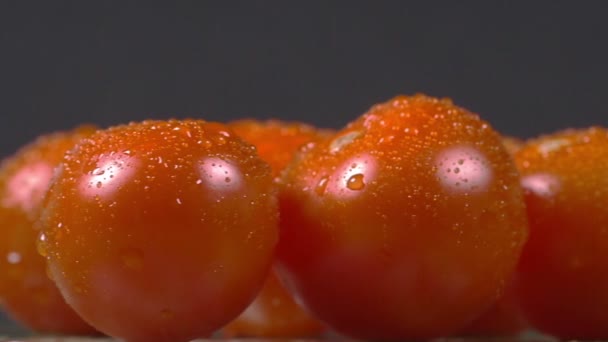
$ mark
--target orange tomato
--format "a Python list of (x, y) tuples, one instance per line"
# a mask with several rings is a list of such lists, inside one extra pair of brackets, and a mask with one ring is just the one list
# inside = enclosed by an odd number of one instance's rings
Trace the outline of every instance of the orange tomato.
[(530, 225), (530, 238), (524, 249), (521, 260), (517, 285), (524, 312), (534, 327), (546, 333), (565, 339), (608, 339), (608, 228), (608, 131), (600, 127), (580, 130), (569, 130), (531, 140), (514, 156), (521, 173)]
[(92, 325), (108, 335), (132, 341), (183, 341), (206, 336), (232, 320), (247, 307), (260, 289), (269, 271), (277, 238), (278, 212), (270, 167), (256, 155), (254, 147), (242, 141), (225, 125), (193, 120), (148, 121), (119, 126), (98, 132), (82, 142), (64, 162), (49, 191), (41, 217), (40, 252), (47, 257), (50, 273), (68, 302)]
[(329, 139), (312, 144), (285, 170), (280, 187), (281, 235), (278, 251), (279, 268), (281, 275), (308, 309), (317, 317), (341, 333), (357, 338), (374, 339), (424, 339), (443, 336), (456, 332), (482, 313), (497, 299), (514, 269), (527, 235), (527, 220), (517, 171), (498, 134), (483, 120), (448, 101), (419, 95), (410, 97), (401, 96), (378, 105)]

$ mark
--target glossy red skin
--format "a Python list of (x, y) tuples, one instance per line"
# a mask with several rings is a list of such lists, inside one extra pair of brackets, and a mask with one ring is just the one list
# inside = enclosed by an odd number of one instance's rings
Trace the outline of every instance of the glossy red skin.
[(225, 125), (192, 120), (172, 120), (135, 123), (100, 131), (78, 145), (74, 153), (64, 160), (63, 166), (49, 191), (41, 218), (40, 252), (47, 256), (50, 272), (65, 298), (83, 318), (107, 335), (132, 341), (184, 341), (207, 336), (237, 316), (255, 297), (268, 273), (277, 240), (277, 205), (269, 166), (256, 156), (254, 147), (242, 141)]
[(398, 97), (374, 107), (331, 139), (320, 142), (301, 153), (285, 172), (280, 188), (281, 232), (278, 254), (280, 274), (310, 311), (331, 327), (346, 335), (358, 338), (390, 340), (424, 339), (445, 336), (458, 331), (490, 307), (502, 291), (515, 266), (527, 234), (527, 224), (517, 172), (499, 137), (484, 121), (448, 101), (419, 95), (411, 97)]
[[(506, 288), (504, 293), (491, 308), (479, 317), (458, 335), (481, 337), (515, 336), (530, 328), (521, 309), (521, 305), (512, 280)], [(503, 136), (502, 142), (509, 154), (512, 156), (524, 146), (524, 142), (517, 138), (507, 136)]]
[(504, 293), (491, 308), (478, 318), (459, 334), (464, 336), (483, 337), (498, 337), (515, 336), (522, 333), (530, 327), (522, 310), (519, 298), (515, 289), (514, 283), (510, 282)]
[(518, 290), (526, 316), (534, 327), (546, 333), (565, 339), (608, 339), (608, 247), (608, 135), (608, 131), (599, 127), (583, 130), (572, 130), (558, 133), (530, 141), (514, 156), (521, 173), (530, 224), (530, 238), (524, 249), (519, 267)]
[[(291, 295), (283, 286), (273, 271), (266, 281), (262, 290), (251, 305), (238, 318), (222, 329), (223, 337), (241, 337), (292, 338), (316, 336), (320, 335), (325, 329), (323, 325), (303, 310), (294, 300)], [(245, 140), (255, 145), (261, 158), (268, 162), (276, 179), (280, 173), (288, 164), (302, 145), (329, 135), (328, 131), (320, 130), (306, 124), (294, 122), (284, 122), (276, 120), (263, 121), (249, 120), (241, 120), (229, 124), (235, 133)]]
[(68, 306), (55, 285), (47, 276), (45, 260), (36, 251), (36, 239), (38, 234), (34, 226), (44, 196), (56, 166), (61, 162), (65, 153), (72, 148), (81, 139), (91, 134), (96, 130), (92, 127), (82, 127), (70, 132), (50, 134), (39, 138), (3, 162), (0, 169), (0, 294), (6, 311), (20, 323), (35, 331), (47, 333), (82, 335), (94, 334), (95, 330), (87, 324)]

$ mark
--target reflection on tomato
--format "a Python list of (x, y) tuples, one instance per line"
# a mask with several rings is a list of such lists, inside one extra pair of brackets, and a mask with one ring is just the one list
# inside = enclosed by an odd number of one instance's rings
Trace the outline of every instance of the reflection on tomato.
[(600, 127), (583, 130), (570, 130), (532, 140), (515, 156), (522, 178), (530, 224), (530, 238), (524, 249), (519, 269), (518, 290), (525, 313), (533, 326), (546, 333), (565, 339), (604, 339), (608, 337), (608, 252), (608, 211), (606, 205), (608, 201), (608, 132)]
[(281, 237), (278, 249), (279, 268), (281, 275), (308, 309), (333, 328), (349, 336), (368, 339), (423, 339), (447, 335), (461, 329), (490, 306), (502, 291), (515, 266), (527, 234), (527, 224), (517, 172), (498, 135), (484, 121), (447, 101), (419, 95), (411, 97), (398, 97), (376, 106), (330, 139), (311, 144), (285, 172), (280, 187)]
[[(272, 272), (268, 278), (262, 290), (256, 299), (241, 316), (222, 329), (223, 335), (227, 337), (249, 336), (262, 337), (301, 337), (319, 335), (324, 329), (322, 324), (302, 310)], [(242, 138), (256, 146), (260, 157), (269, 163), (275, 179), (293, 158), (295, 154), (302, 145), (319, 139), (329, 134), (325, 131), (321, 131), (305, 124), (284, 122), (272, 120), (263, 122), (251, 120), (243, 120), (230, 124), (231, 128)]]
[(83, 127), (71, 132), (53, 134), (42, 137), (19, 151), (12, 157), (4, 161), (0, 170), (0, 295), (9, 314), (28, 327), (36, 331), (67, 334), (90, 334), (96, 332), (80, 318), (76, 314), (65, 302), (55, 285), (47, 276), (45, 261), (37, 252), (35, 243), (37, 235), (34, 224), (40, 209), (41, 203), (54, 172), (54, 168), (60, 163), (65, 153), (69, 150), (81, 139), (93, 133), (95, 129), (91, 127)]
[(48, 260), (50, 273), (68, 302), (92, 325), (111, 336), (130, 340), (181, 341), (206, 336), (236, 317), (252, 300), (261, 287), (271, 263), (277, 236), (278, 214), (270, 169), (255, 153), (255, 148), (239, 139), (225, 125), (196, 121), (149, 121), (116, 127), (96, 133), (84, 142), (68, 157), (49, 191), (41, 218), (40, 251)]

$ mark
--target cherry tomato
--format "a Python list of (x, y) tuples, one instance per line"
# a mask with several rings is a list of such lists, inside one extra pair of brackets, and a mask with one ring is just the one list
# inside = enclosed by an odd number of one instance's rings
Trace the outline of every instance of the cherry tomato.
[(65, 153), (73, 147), (78, 140), (93, 133), (95, 129), (91, 127), (82, 127), (70, 132), (53, 134), (44, 136), (23, 148), (10, 158), (4, 161), (0, 168), (0, 296), (4, 301), (5, 308), (11, 316), (29, 328), (42, 332), (83, 335), (94, 333), (94, 329), (85, 323), (65, 302), (55, 285), (47, 276), (45, 260), (36, 252), (36, 241), (37, 233), (34, 226), (45, 193), (53, 174), (53, 170), (61, 161)]
[(224, 125), (191, 120), (182, 121), (172, 120), (135, 123), (100, 131), (81, 143), (65, 161), (50, 188), (40, 220), (43, 229), (39, 237), (40, 252), (47, 257), (50, 273), (66, 299), (82, 317), (107, 335), (132, 341), (184, 341), (210, 334), (233, 319), (248, 306), (260, 289), (269, 271), (278, 235), (278, 213), (275, 193), (269, 166), (257, 157), (254, 147), (245, 143)]
[(530, 238), (524, 249), (519, 269), (518, 288), (524, 311), (533, 326), (546, 333), (565, 339), (608, 339), (608, 226), (608, 131), (600, 127), (583, 130), (571, 130), (546, 136), (531, 141), (514, 156), (521, 173), (530, 225)]
[(517, 171), (496, 132), (476, 116), (448, 101), (419, 95), (411, 97), (398, 97), (377, 106), (342, 130), (332, 139), (321, 141), (302, 152), (286, 170), (280, 186), (281, 235), (278, 249), (279, 271), (288, 285), (314, 315), (344, 335), (368, 339), (423, 339), (447, 335), (461, 329), (488, 308), (502, 291), (515, 266), (527, 234), (527, 223)]
[[(268, 337), (298, 337), (319, 335), (324, 329), (323, 325), (304, 311), (295, 301), (279, 281), (273, 272), (266, 281), (265, 285), (256, 299), (242, 315), (222, 329), (224, 336), (229, 337), (245, 336)], [(280, 173), (287, 165), (301, 146), (309, 142), (317, 140), (329, 133), (321, 131), (311, 126), (299, 123), (291, 123), (272, 120), (264, 122), (249, 120), (242, 120), (229, 124), (235, 133), (245, 140), (255, 145), (261, 158), (268, 162), (272, 169), (274, 177), (278, 177)]]

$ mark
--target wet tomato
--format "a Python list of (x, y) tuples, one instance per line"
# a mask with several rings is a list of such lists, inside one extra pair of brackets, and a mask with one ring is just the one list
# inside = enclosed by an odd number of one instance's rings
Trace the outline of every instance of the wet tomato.
[[(256, 299), (241, 316), (222, 329), (223, 335), (227, 337), (247, 336), (266, 337), (298, 337), (319, 335), (324, 329), (323, 325), (304, 311), (294, 300), (277, 278), (273, 271)], [(242, 120), (229, 124), (235, 133), (245, 140), (255, 145), (261, 158), (270, 164), (275, 179), (287, 165), (301, 146), (329, 134), (327, 131), (322, 131), (306, 124), (283, 122), (274, 120), (263, 122), (252, 120)]]
[(377, 106), (329, 139), (311, 145), (299, 154), (283, 175), (279, 193), (281, 217), (281, 237), (278, 249), (279, 270), (282, 277), (310, 311), (337, 331), (353, 337), (375, 339), (420, 339), (447, 335), (461, 329), (488, 308), (502, 291), (515, 266), (527, 234), (527, 222), (516, 168), (501, 142), (500, 136), (475, 115), (444, 100), (419, 95), (411, 97), (398, 97)]
[(4, 301), (5, 309), (17, 320), (33, 330), (44, 332), (80, 335), (94, 333), (94, 329), (85, 323), (65, 302), (55, 285), (47, 276), (45, 260), (36, 252), (36, 242), (37, 232), (34, 227), (42, 201), (56, 166), (61, 162), (65, 153), (72, 148), (79, 140), (95, 131), (94, 127), (83, 127), (70, 132), (52, 134), (41, 137), (34, 142), (23, 148), (10, 158), (4, 161), (0, 167), (0, 296)]
[(514, 156), (521, 172), (530, 226), (530, 236), (522, 255), (517, 286), (525, 314), (535, 328), (564, 339), (608, 339), (608, 227), (608, 131), (599, 127), (585, 130), (570, 130), (532, 140)]
[(225, 125), (192, 120), (148, 121), (121, 126), (98, 132), (82, 142), (65, 160), (46, 197), (40, 221), (42, 228), (38, 243), (41, 254), (47, 257), (50, 273), (66, 299), (84, 319), (108, 335), (129, 340), (180, 341), (208, 335), (238, 316), (254, 298), (268, 274), (277, 240), (278, 214), (270, 167), (256, 155), (254, 147), (242, 141)]

